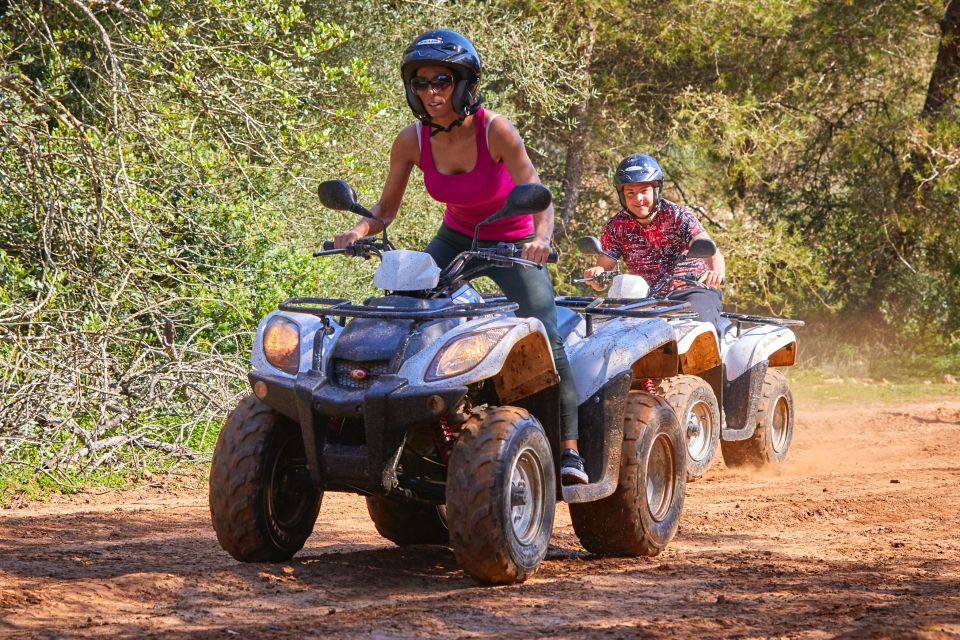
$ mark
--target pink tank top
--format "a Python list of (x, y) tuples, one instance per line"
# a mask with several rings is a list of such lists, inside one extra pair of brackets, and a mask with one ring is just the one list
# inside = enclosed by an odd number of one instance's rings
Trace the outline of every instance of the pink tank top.
[[(484, 108), (480, 108), (475, 115), (475, 126), (477, 149), (477, 159), (473, 170), (462, 174), (443, 174), (436, 169), (433, 160), (428, 127), (420, 127), (420, 168), (423, 174), (426, 190), (432, 198), (446, 205), (443, 222), (449, 228), (472, 237), (475, 225), (501, 208), (515, 184), (504, 164), (494, 162), (488, 148), (486, 138), (486, 120)], [(480, 240), (515, 241), (534, 234), (533, 216), (516, 216), (499, 220), (481, 227), (479, 236)]]

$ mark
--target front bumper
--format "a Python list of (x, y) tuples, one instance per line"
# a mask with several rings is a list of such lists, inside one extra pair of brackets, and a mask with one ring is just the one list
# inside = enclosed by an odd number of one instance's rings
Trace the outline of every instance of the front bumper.
[[(311, 477), (318, 488), (356, 490), (376, 494), (385, 494), (397, 486), (396, 470), (398, 457), (405, 433), (412, 429), (429, 425), (458, 408), (467, 394), (467, 387), (410, 386), (405, 379), (394, 375), (381, 375), (366, 389), (358, 390), (339, 387), (331, 383), (329, 379), (316, 371), (301, 372), (295, 379), (252, 370), (247, 377), (260, 400), (300, 424)], [(350, 446), (326, 442), (327, 422), (322, 417), (361, 418), (364, 426), (365, 445)]]

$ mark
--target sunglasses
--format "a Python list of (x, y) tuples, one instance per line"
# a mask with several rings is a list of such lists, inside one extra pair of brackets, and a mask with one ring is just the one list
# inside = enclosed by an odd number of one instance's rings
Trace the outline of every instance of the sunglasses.
[(414, 76), (410, 81), (410, 85), (415, 92), (422, 93), (431, 88), (437, 92), (442, 91), (453, 85), (454, 81), (453, 75), (445, 74), (438, 74), (432, 78), (428, 78), (423, 76)]

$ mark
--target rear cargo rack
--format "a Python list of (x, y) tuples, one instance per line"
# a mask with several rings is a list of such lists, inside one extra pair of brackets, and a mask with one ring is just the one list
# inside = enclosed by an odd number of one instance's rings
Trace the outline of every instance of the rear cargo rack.
[(479, 303), (459, 304), (452, 304), (436, 309), (408, 309), (386, 306), (352, 304), (349, 300), (333, 298), (296, 297), (285, 300), (277, 307), (282, 311), (309, 314), (323, 318), (328, 316), (338, 317), (390, 319), (405, 319), (421, 321), (458, 318), (471, 318), (509, 313), (518, 310), (518, 303), (503, 301), (487, 301)]
[(805, 321), (794, 319), (785, 319), (751, 315), (726, 312), (721, 312), (721, 317), (725, 317), (738, 323), (743, 323), (764, 324), (778, 326), (805, 326)]

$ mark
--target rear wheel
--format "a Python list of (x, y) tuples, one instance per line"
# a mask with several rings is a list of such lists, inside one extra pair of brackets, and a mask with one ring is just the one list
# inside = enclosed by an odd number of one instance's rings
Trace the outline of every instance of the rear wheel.
[(677, 532), (685, 491), (686, 440), (672, 408), (660, 397), (633, 390), (628, 397), (624, 420), (624, 438), (618, 487), (612, 496), (594, 502), (569, 505), (573, 526), (584, 548), (593, 553), (635, 556), (639, 555), (654, 556), (664, 549)]
[(541, 424), (525, 410), (513, 407), (490, 408), (463, 429), (450, 457), (447, 486), (447, 513), (451, 546), (461, 567), (481, 583), (522, 583), (535, 572), (546, 553), (552, 531), (555, 510), (556, 480), (551, 448)]
[(251, 395), (242, 400), (228, 417), (214, 450), (209, 485), (209, 502), (213, 525), (221, 546), (237, 560), (248, 562), (289, 560), (302, 547), (312, 531), (320, 508), (323, 492), (316, 489), (308, 473), (304, 448), (299, 427)]
[(686, 467), (687, 481), (694, 481), (702, 477), (712, 463), (719, 447), (721, 427), (720, 410), (715, 394), (709, 384), (700, 377), (689, 375), (683, 375), (662, 380), (660, 386), (661, 394), (674, 410), (686, 438), (687, 465)]
[(395, 498), (379, 497), (367, 497), (366, 501), (368, 512), (378, 532), (385, 538), (400, 546), (423, 544), (448, 544), (449, 533), (441, 511), (443, 507)]
[(741, 467), (746, 466), (761, 467), (783, 463), (792, 441), (794, 422), (794, 408), (792, 394), (787, 378), (777, 369), (768, 369), (765, 375), (757, 410), (757, 424), (755, 432), (749, 439), (740, 441), (723, 441), (721, 445), (724, 461), (729, 467)]

